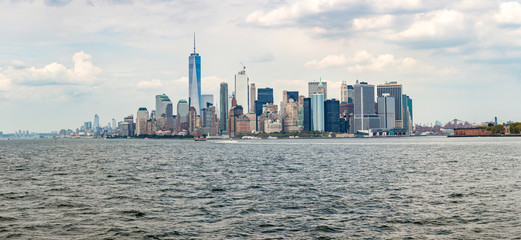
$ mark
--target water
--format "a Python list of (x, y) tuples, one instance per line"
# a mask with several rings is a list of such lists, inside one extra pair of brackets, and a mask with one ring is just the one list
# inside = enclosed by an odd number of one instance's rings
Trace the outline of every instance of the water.
[(217, 141), (197, 142), (186, 140), (13, 140), (0, 142), (0, 238), (29, 239), (112, 239), (127, 238), (150, 239), (263, 239), (267, 238), (316, 239), (375, 238), (379, 239), (428, 238), (443, 239), (520, 238), (521, 229), (521, 138), (458, 138), (426, 137), (416, 138), (281, 140)]

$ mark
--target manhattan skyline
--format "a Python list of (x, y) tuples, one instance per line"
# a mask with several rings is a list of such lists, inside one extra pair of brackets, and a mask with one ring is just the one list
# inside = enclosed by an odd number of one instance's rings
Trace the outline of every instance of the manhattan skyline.
[(431, 3), (414, 2), (377, 4), (370, 1), (359, 3), (298, 1), (261, 4), (241, 4), (233, 1), (181, 3), (152, 1), (138, 2), (113, 2), (91, 1), (92, 5), (82, 1), (46, 1), (22, 2), (0, 1), (0, 24), (6, 37), (0, 40), (0, 106), (6, 116), (0, 122), (0, 131), (7, 133), (21, 129), (48, 133), (63, 128), (73, 129), (96, 114), (100, 116), (100, 125), (136, 112), (139, 107), (154, 108), (154, 95), (166, 93), (175, 104), (180, 99), (188, 99), (188, 68), (186, 60), (192, 49), (194, 31), (197, 35), (197, 53), (201, 54), (201, 93), (219, 96), (219, 83), (224, 82), (233, 83), (235, 74), (246, 64), (249, 80), (259, 88), (270, 87), (274, 89), (275, 102), (281, 102), (282, 90), (306, 92), (307, 82), (322, 79), (328, 83), (328, 98), (340, 98), (340, 86), (343, 80), (352, 85), (357, 79), (375, 84), (396, 81), (404, 85), (404, 89), (415, 101), (415, 123), (423, 123), (456, 118), (474, 122), (491, 121), (495, 115), (502, 120), (520, 120), (514, 103), (521, 99), (516, 90), (521, 86), (517, 72), (521, 53), (517, 49), (521, 22), (515, 17), (521, 15), (521, 4), (517, 2), (462, 1)]

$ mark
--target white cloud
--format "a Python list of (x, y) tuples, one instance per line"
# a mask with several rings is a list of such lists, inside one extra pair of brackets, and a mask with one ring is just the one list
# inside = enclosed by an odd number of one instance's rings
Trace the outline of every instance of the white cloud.
[(326, 10), (330, 10), (341, 1), (331, 0), (299, 0), (291, 4), (280, 7), (267, 12), (261, 11), (256, 11), (249, 14), (246, 18), (246, 23), (262, 26), (270, 26), (285, 25), (293, 23), (297, 19), (303, 16), (310, 14), (318, 13), (322, 12)]
[(379, 72), (385, 70), (390, 70), (390, 71), (398, 69), (402, 71), (408, 71), (412, 69), (418, 63), (415, 59), (407, 57), (403, 58), (396, 59), (394, 55), (390, 54), (384, 54), (374, 57), (365, 51), (358, 51), (353, 58), (349, 59), (349, 61), (353, 65), (348, 66), (348, 70), (354, 72)]
[(162, 87), (163, 85), (161, 81), (162, 80), (154, 79), (150, 81), (142, 81), (138, 82), (137, 86), (140, 88), (145, 89), (150, 89)]
[(313, 60), (306, 63), (305, 66), (310, 67), (312, 67), (320, 69), (331, 67), (341, 66), (345, 65), (348, 62), (343, 54), (339, 55), (329, 55), (324, 58), (321, 60)]
[(500, 7), (499, 12), (496, 16), (497, 21), (502, 24), (521, 24), (521, 4), (518, 2), (504, 2), (500, 4)]
[(359, 18), (353, 19), (353, 28), (356, 30), (369, 30), (387, 27), (391, 26), (395, 18), (393, 15), (389, 15), (388, 14), (380, 16), (365, 18)]
[(458, 11), (452, 10), (440, 10), (432, 12), (416, 14), (416, 20), (409, 28), (401, 32), (397, 35), (398, 39), (397, 40), (417, 39), (437, 37), (447, 37), (452, 38), (456, 35), (466, 32), (465, 29), (464, 15)]
[(0, 91), (6, 91), (10, 89), (11, 89), (11, 79), (10, 79), (6, 77), (2, 74), (0, 72)]
[(47, 85), (74, 85), (78, 84), (81, 85), (94, 83), (101, 72), (100, 68), (93, 65), (91, 56), (81, 51), (74, 54), (73, 57), (74, 66), (70, 69), (63, 65), (55, 62), (47, 65), (41, 68), (33, 67), (22, 67), (21, 61), (15, 62), (14, 66), (12, 66), (1, 72), (8, 78), (12, 79), (15, 84), (24, 85), (44, 86)]

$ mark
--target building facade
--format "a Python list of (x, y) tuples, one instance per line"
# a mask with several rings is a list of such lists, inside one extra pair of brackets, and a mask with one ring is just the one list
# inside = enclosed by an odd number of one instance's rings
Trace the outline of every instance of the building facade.
[(402, 85), (397, 83), (398, 82), (387, 82), (389, 83), (381, 84), (377, 85), (377, 95), (378, 97), (382, 97), (385, 93), (389, 94), (389, 96), (394, 97), (395, 103), (395, 114), (396, 128), (404, 128), (403, 121), (404, 116), (403, 112), (402, 97)]
[(320, 93), (316, 93), (311, 95), (311, 103), (312, 125), (312, 130), (314, 131), (318, 131), (323, 132), (324, 130), (324, 95)]

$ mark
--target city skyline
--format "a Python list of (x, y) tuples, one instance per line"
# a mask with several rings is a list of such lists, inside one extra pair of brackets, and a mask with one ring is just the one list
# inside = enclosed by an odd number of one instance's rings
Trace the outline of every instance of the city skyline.
[[(370, 1), (357, 4), (346, 2), (271, 2), (265, 5), (236, 3), (232, 1), (185, 3), (163, 2), (93, 2), (92, 6), (84, 2), (52, 1), (17, 2), (2, 1), (0, 5), (0, 23), (7, 38), (0, 40), (0, 106), (8, 118), (0, 119), (0, 130), (5, 133), (25, 130), (48, 132), (66, 128), (74, 129), (97, 114), (101, 125), (134, 113), (141, 106), (153, 111), (155, 95), (166, 93), (175, 105), (179, 99), (188, 99), (188, 76), (186, 56), (190, 54), (193, 32), (197, 33), (197, 50), (203, 57), (201, 71), (201, 94), (219, 95), (219, 82), (233, 83), (234, 75), (246, 65), (250, 83), (255, 83), (257, 88), (274, 88), (274, 103), (280, 104), (283, 90), (307, 92), (307, 83), (322, 78), (328, 83), (328, 98), (340, 98), (341, 83), (354, 84), (357, 79), (377, 85), (392, 81), (403, 84), (405, 92), (415, 100), (414, 123), (445, 121), (456, 118), (474, 122), (490, 121), (496, 115), (501, 120), (520, 120), (513, 104), (520, 98), (515, 91), (520, 85), (516, 70), (520, 54), (515, 50), (520, 23), (516, 18), (521, 11), (519, 2), (461, 2), (385, 4), (379, 7)], [(201, 18), (209, 18), (204, 21), (192, 18), (183, 19), (198, 8)], [(155, 17), (141, 22), (131, 21), (132, 17), (143, 20), (149, 13), (158, 13)], [(329, 13), (335, 12), (347, 15), (342, 18)], [(352, 12), (363, 7), (367, 9), (356, 14)], [(175, 10), (181, 17), (176, 17), (170, 10)], [(327, 22), (319, 17), (327, 15)], [(511, 36), (504, 39), (493, 36)], [(212, 19), (214, 25), (206, 26)], [(35, 17), (24, 19), (29, 14)], [(17, 22), (16, 26), (7, 23)]]

